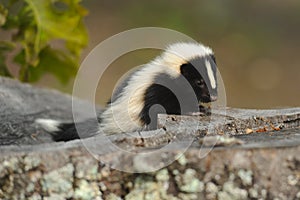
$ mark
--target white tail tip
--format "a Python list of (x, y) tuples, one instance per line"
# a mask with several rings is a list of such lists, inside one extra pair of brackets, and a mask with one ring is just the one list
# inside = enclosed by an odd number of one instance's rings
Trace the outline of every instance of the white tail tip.
[(42, 126), (46, 131), (51, 132), (56, 132), (61, 130), (59, 128), (60, 122), (55, 120), (49, 119), (36, 119), (35, 122), (36, 123)]

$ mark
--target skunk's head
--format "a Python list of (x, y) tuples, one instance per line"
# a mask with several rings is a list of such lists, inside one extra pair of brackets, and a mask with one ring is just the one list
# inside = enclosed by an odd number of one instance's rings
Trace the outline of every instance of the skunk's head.
[(211, 49), (201, 44), (193, 43), (178, 43), (168, 46), (165, 51), (155, 59), (134, 72), (120, 85), (114, 93), (109, 103), (107, 108), (104, 112), (101, 117), (100, 129), (106, 133), (130, 132), (144, 129), (146, 127), (155, 128), (157, 118), (157, 114), (161, 113), (174, 114), (185, 114), (189, 112), (195, 112), (199, 111), (199, 105), (201, 102), (206, 103), (217, 100), (217, 92), (216, 63), (214, 55)]
[(217, 69), (215, 56), (211, 49), (201, 44), (191, 43), (178, 43), (170, 46), (161, 58), (163, 62), (167, 62), (171, 64), (170, 66), (179, 72), (177, 79), (185, 78), (185, 80), (189, 82), (190, 86), (185, 88), (185, 90), (194, 89), (191, 92), (195, 94), (199, 102), (207, 103), (217, 100), (217, 82), (216, 73)]

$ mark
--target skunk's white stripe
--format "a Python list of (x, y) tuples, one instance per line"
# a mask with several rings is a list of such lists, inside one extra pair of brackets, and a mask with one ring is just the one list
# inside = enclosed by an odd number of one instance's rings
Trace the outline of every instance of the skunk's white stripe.
[[(198, 43), (193, 43), (189, 42), (191, 43), (176, 43), (171, 45), (167, 48), (165, 52), (174, 54), (180, 57), (185, 60), (185, 62), (190, 60), (196, 57), (199, 57), (209, 55), (213, 53), (211, 49), (210, 48)], [(169, 58), (164, 58), (167, 59)], [(185, 63), (180, 63), (183, 64)]]
[(36, 123), (42, 126), (46, 131), (51, 132), (56, 132), (61, 130), (58, 128), (60, 124), (60, 122), (55, 120), (47, 119), (38, 119), (34, 121), (36, 122), (34, 123)]
[(165, 72), (169, 74), (172, 70), (168, 67), (163, 65), (158, 66), (151, 62), (150, 64), (146, 64), (142, 69), (134, 73), (131, 77), (119, 98), (115, 101), (111, 103), (108, 107), (101, 115), (100, 131), (102, 131), (107, 134), (112, 133), (121, 132), (130, 132), (141, 129), (143, 125), (140, 121), (139, 115), (144, 105), (144, 94), (146, 90), (150, 85), (154, 83), (155, 76), (161, 73)]
[(169, 46), (161, 56), (154, 60), (154, 62), (158, 65), (162, 65), (167, 66), (172, 69), (172, 71), (170, 75), (174, 74), (175, 71), (175, 76), (176, 76), (181, 73), (180, 72), (180, 67), (181, 65), (186, 63), (193, 59), (198, 57), (202, 57), (213, 54), (212, 50), (208, 47), (205, 46), (201, 44), (193, 43), (176, 43), (174, 44)]
[(205, 64), (207, 71), (208, 76), (212, 89), (215, 89), (216, 87), (216, 82), (215, 77), (210, 63), (207, 59), (205, 62)]

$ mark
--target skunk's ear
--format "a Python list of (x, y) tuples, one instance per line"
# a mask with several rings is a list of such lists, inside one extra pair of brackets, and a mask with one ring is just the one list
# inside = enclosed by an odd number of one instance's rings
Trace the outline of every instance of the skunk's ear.
[(217, 63), (216, 62), (216, 58), (214, 54), (213, 54), (210, 56), (212, 60), (213, 60), (216, 65)]
[(189, 70), (188, 71), (189, 65), (190, 64), (182, 64), (180, 67), (180, 71), (183, 76), (186, 76), (187, 75)]

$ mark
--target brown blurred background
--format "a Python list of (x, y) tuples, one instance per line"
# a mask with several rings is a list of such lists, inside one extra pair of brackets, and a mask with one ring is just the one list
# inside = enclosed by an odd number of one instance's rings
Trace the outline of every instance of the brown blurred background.
[[(83, 1), (83, 5), (89, 10), (89, 15), (85, 18), (90, 37), (90, 42), (84, 53), (83, 58), (100, 42), (117, 33), (133, 28), (151, 26), (169, 28), (183, 33), (211, 47), (215, 52), (218, 66), (224, 81), (227, 98), (227, 105), (231, 107), (256, 108), (263, 108), (300, 106), (300, 11), (300, 1), (296, 0), (276, 1), (261, 1), (257, 0), (244, 2), (239, 0), (225, 1), (218, 0), (214, 1), (160, 1), (156, 0), (148, 1), (143, 0), (125, 1), (117, 0), (105, 1), (95, 0), (97, 1)], [(147, 62), (160, 52), (152, 50), (147, 50), (142, 52), (134, 52), (124, 56), (114, 62), (99, 83), (100, 87), (97, 93), (97, 102), (102, 105), (107, 101), (115, 84), (119, 77), (131, 68)], [(48, 76), (38, 84), (56, 88), (66, 92), (72, 92), (72, 83), (66, 86), (62, 86), (52, 77)]]

